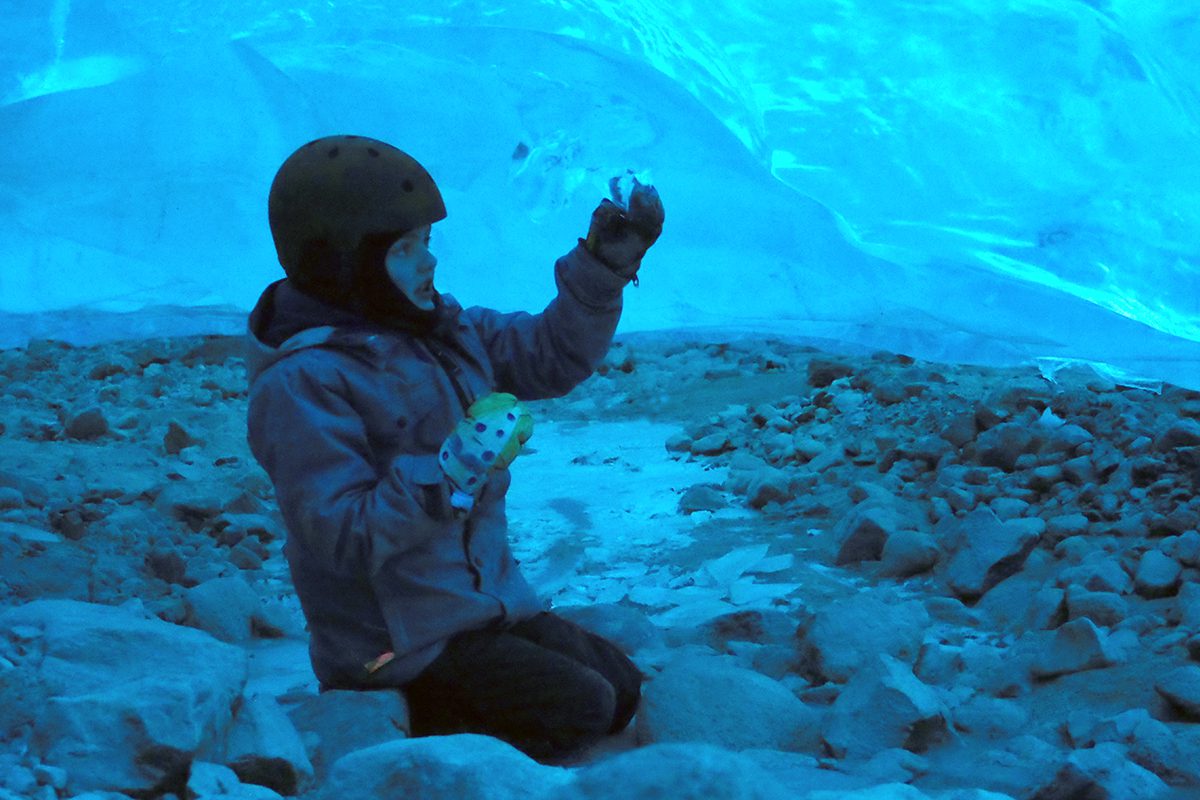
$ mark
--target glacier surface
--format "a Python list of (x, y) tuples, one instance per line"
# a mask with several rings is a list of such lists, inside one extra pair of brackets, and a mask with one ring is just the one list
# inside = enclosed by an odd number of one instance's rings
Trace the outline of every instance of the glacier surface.
[(646, 265), (641, 289), (628, 291), (623, 331), (693, 326), (833, 340), (955, 361), (1009, 363), (1038, 358), (1100, 361), (1135, 374), (1200, 387), (1200, 64), (1200, 13), (1164, 0), (975, 0), (760, 4), (647, 0), (441, 0), (408, 12), (383, 1), (309, 0), (300, 3), (101, 0), (45, 0), (9, 5), (0, 47), (0, 347), (47, 335), (70, 340), (234, 330), (263, 285), (280, 276), (266, 223), (265, 195), (276, 166), (300, 143), (332, 132), (355, 132), (388, 140), (416, 155), (440, 182), (451, 215), (434, 230), (441, 286), (464, 302), (504, 308), (538, 308), (553, 292), (549, 264), (581, 235), (609, 177), (630, 167), (651, 174), (668, 208), (667, 230)]

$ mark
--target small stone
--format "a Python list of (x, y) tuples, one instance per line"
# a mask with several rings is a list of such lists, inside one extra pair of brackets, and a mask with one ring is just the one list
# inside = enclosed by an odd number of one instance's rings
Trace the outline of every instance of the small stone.
[(883, 547), (880, 572), (883, 576), (907, 577), (927, 571), (936, 565), (940, 557), (940, 549), (935, 539), (928, 534), (910, 530), (901, 530), (887, 537)]
[(1200, 532), (1193, 530), (1182, 533), (1174, 543), (1170, 555), (1186, 567), (1200, 567)]
[(1069, 514), (1056, 516), (1048, 520), (1043, 542), (1049, 546), (1053, 546), (1067, 538), (1074, 536), (1081, 536), (1086, 534), (1090, 527), (1090, 522), (1086, 516), (1077, 512)]
[(177, 421), (171, 420), (168, 425), (168, 430), (163, 439), (164, 450), (168, 454), (173, 455), (177, 455), (185, 448), (201, 443), (189, 434)]
[(1163, 676), (1155, 685), (1156, 691), (1174, 707), (1191, 717), (1200, 720), (1200, 667), (1190, 665), (1175, 669)]
[(853, 374), (853, 368), (847, 364), (823, 359), (814, 359), (808, 363), (807, 370), (808, 381), (809, 385), (815, 388), (827, 387), (837, 379)]
[(665, 443), (665, 449), (671, 453), (685, 453), (690, 452), (693, 439), (685, 433), (675, 433), (667, 439)]
[(697, 455), (714, 456), (732, 449), (732, 445), (728, 434), (724, 432), (717, 432), (705, 436), (693, 442), (691, 446), (691, 452)]
[(1042, 441), (1025, 425), (1018, 423), (1003, 423), (980, 434), (976, 442), (976, 449), (980, 465), (988, 467), (997, 467), (1006, 471), (1015, 470), (1019, 456), (1036, 453)]
[(75, 415), (69, 419), (65, 427), (65, 432), (68, 437), (81, 440), (93, 440), (104, 436), (109, 430), (109, 424), (102, 410), (98, 407), (91, 407)]
[(1115, 627), (1128, 616), (1129, 610), (1127, 601), (1120, 595), (1110, 592), (1090, 592), (1078, 587), (1071, 587), (1066, 594), (1069, 619), (1087, 618), (1097, 625), (1104, 627)]
[(230, 563), (242, 570), (250, 571), (263, 569), (263, 559), (258, 555), (243, 542), (238, 544), (230, 550), (229, 559)]
[(1174, 423), (1162, 434), (1155, 439), (1155, 449), (1160, 452), (1164, 452), (1178, 448), (1200, 445), (1200, 422), (1193, 419), (1181, 419)]
[(169, 583), (179, 584), (183, 582), (187, 566), (185, 561), (178, 551), (171, 549), (156, 549), (150, 551), (145, 557), (145, 563), (152, 575)]
[(1177, 592), (1181, 581), (1182, 571), (1180, 564), (1172, 558), (1157, 550), (1148, 550), (1140, 559), (1134, 578), (1135, 590), (1140, 596), (1150, 599), (1172, 596)]
[(756, 509), (761, 509), (771, 502), (785, 502), (791, 498), (788, 475), (784, 471), (773, 468), (765, 467), (752, 477), (747, 490), (747, 506)]
[(679, 505), (679, 511), (684, 514), (690, 514), (700, 511), (715, 511), (727, 507), (728, 504), (724, 496), (717, 487), (707, 484), (698, 484), (687, 489), (680, 498)]
[(853, 507), (834, 528), (833, 538), (841, 543), (834, 563), (841, 565), (868, 560), (880, 560), (886, 541), (903, 524), (900, 515), (892, 508), (870, 500)]
[(0, 486), (0, 510), (23, 509), (25, 505), (25, 498), (23, 494), (14, 488)]
[(1048, 645), (1036, 656), (1032, 665), (1032, 673), (1036, 678), (1049, 679), (1060, 675), (1109, 666), (1117, 662), (1108, 645), (1106, 634), (1085, 617), (1065, 623), (1054, 632)]

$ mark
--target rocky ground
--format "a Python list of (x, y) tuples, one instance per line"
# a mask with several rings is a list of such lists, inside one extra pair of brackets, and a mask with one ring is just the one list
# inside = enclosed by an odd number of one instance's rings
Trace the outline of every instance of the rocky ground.
[(902, 798), (1186, 798), (1200, 796), (1200, 424), (1200, 394), (1167, 386), (1161, 393), (1122, 387), (1081, 366), (1055, 372), (930, 364), (891, 354), (839, 354), (777, 341), (696, 342), (677, 337), (632, 336), (620, 340), (598, 374), (566, 398), (532, 404), (538, 427), (531, 452), (516, 463), (510, 509), (515, 548), (537, 588), (565, 614), (623, 643), (648, 676), (643, 706), (631, 730), (560, 766), (542, 765), (485, 736), (404, 739), (405, 711), (394, 693), (317, 693), (303, 653), (304, 630), (280, 554), (283, 532), (268, 483), (244, 446), (245, 380), (239, 340), (219, 337), (153, 340), (79, 348), (43, 341), (0, 356), (0, 797), (115, 799), (164, 795), (210, 798), (397, 796), (440, 798)]

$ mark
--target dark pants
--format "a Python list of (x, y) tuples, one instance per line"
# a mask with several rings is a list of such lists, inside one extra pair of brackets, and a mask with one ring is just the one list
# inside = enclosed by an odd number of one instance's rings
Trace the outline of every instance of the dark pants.
[(486, 734), (505, 740), (537, 759), (554, 759), (605, 735), (618, 732), (627, 725), (638, 707), (642, 677), (635, 665), (611, 642), (551, 613), (545, 612), (510, 627), (466, 632), (452, 637), (443, 653), (406, 688), (413, 736), (470, 732)]

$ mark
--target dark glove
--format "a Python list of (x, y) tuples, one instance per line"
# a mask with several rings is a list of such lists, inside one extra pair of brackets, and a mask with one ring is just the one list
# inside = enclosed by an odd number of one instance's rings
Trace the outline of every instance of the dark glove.
[(639, 183), (635, 177), (627, 204), (623, 204), (618, 185), (619, 178), (613, 178), (612, 185), (615, 201), (605, 198), (592, 214), (590, 229), (584, 244), (589, 251), (622, 277), (635, 278), (643, 257), (661, 234), (664, 221), (664, 208), (654, 186)]

